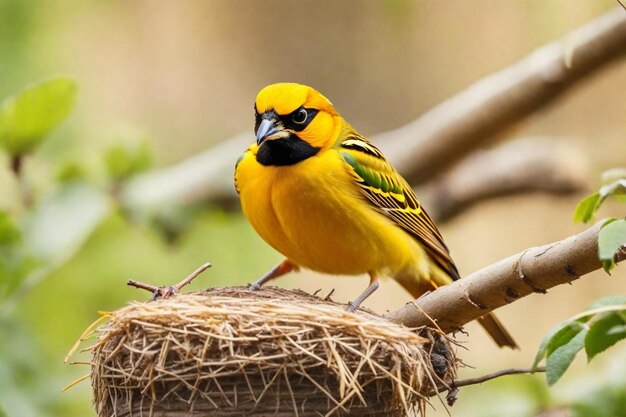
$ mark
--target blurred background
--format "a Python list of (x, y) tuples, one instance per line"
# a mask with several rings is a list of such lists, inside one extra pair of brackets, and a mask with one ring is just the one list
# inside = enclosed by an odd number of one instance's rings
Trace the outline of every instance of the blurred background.
[[(344, 117), (366, 137), (397, 128), (486, 75), (508, 66), (543, 44), (564, 35), (616, 6), (612, 0), (378, 1), (142, 1), (0, 0), (0, 99), (14, 95), (28, 85), (60, 74), (77, 82), (76, 103), (69, 117), (24, 159), (20, 181), (9, 169), (10, 157), (0, 152), (0, 208), (14, 224), (26, 224), (17, 255), (0, 245), (13, 259), (26, 259), (21, 265), (0, 269), (0, 287), (0, 405), (10, 417), (93, 416), (88, 380), (61, 395), (61, 388), (88, 372), (87, 366), (66, 366), (62, 359), (87, 326), (98, 317), (98, 311), (114, 310), (132, 300), (146, 300), (150, 295), (125, 286), (130, 277), (155, 284), (173, 284), (207, 260), (214, 264), (190, 289), (250, 283), (282, 258), (258, 237), (235, 206), (214, 201), (190, 204), (166, 203), (158, 210), (130, 210), (119, 197), (125, 183), (137, 175), (178, 164), (244, 131), (253, 142), (253, 101), (259, 89), (272, 82), (293, 81), (312, 85), (329, 97)], [(598, 188), (603, 170), (626, 165), (626, 61), (622, 59), (586, 80), (553, 105), (511, 128), (502, 139), (541, 135), (557, 139), (584, 157), (578, 169), (587, 181), (584, 189), (565, 195), (526, 193), (485, 201), (440, 224), (442, 232), (462, 273), (468, 273), (527, 248), (558, 240), (586, 228), (571, 221), (574, 208), (583, 197)], [(624, 266), (611, 273), (597, 272), (569, 286), (557, 287), (547, 295), (532, 295), (497, 312), (522, 347), (520, 351), (498, 350), (479, 327), (471, 323), (458, 338), (463, 344), (461, 377), (475, 376), (504, 368), (529, 367), (542, 337), (555, 325), (579, 312), (599, 297), (626, 292)], [(626, 402), (626, 348), (622, 344), (588, 365), (580, 357), (558, 385), (548, 390), (542, 376), (510, 377), (463, 390), (451, 412), (455, 416), (536, 416), (543, 408), (614, 395)], [(367, 284), (367, 277), (338, 279), (305, 272), (277, 280), (276, 285), (326, 293), (335, 288), (335, 299), (349, 301)], [(379, 312), (397, 308), (409, 300), (408, 294), (389, 280), (365, 304)], [(609, 203), (600, 216), (623, 215), (623, 207)], [(442, 404), (434, 398), (432, 416), (447, 416)], [(215, 180), (230, 183), (232, 171)]]

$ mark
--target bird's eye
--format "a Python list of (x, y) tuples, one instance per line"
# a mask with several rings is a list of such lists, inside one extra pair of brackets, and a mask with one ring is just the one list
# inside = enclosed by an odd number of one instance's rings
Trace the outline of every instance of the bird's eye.
[(293, 113), (292, 119), (294, 123), (301, 124), (305, 123), (308, 115), (306, 110), (303, 108), (299, 109)]

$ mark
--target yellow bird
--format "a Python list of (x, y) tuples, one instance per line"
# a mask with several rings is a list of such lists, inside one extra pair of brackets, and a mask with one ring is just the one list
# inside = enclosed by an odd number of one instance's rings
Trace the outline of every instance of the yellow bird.
[[(348, 306), (352, 312), (378, 288), (378, 277), (393, 276), (414, 298), (461, 277), (436, 226), (420, 204), (412, 188), (384, 157), (380, 150), (359, 134), (340, 116), (327, 98), (311, 87), (293, 83), (278, 83), (262, 88), (255, 101), (255, 131), (257, 140), (240, 156), (235, 169), (235, 186), (239, 194), (244, 213), (254, 228), (265, 241), (287, 258), (251, 286), (255, 290), (267, 281), (303, 267), (323, 273), (341, 275), (369, 274), (370, 286)], [(492, 313), (478, 320), (499, 346), (518, 347), (511, 336)]]

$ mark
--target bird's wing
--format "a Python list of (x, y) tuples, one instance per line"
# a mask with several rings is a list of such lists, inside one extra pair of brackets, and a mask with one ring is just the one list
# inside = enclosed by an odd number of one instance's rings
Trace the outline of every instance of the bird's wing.
[(360, 135), (353, 133), (337, 144), (342, 157), (357, 184), (368, 202), (376, 209), (384, 214), (409, 233), (420, 242), (431, 259), (454, 280), (459, 279), (459, 274), (439, 231), (429, 215), (423, 209), (410, 185), (404, 179), (385, 158), (381, 151)]

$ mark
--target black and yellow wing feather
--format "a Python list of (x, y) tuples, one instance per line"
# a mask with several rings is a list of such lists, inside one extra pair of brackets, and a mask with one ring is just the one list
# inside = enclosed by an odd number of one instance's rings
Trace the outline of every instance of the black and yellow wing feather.
[(373, 145), (360, 135), (353, 133), (338, 143), (341, 155), (366, 199), (373, 207), (384, 214), (409, 233), (420, 242), (428, 255), (438, 266), (454, 280), (459, 279), (459, 274), (439, 231), (429, 215), (423, 209), (410, 185), (404, 179), (386, 160), (383, 154)]

